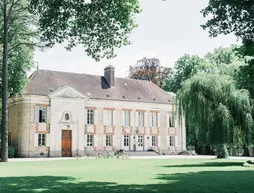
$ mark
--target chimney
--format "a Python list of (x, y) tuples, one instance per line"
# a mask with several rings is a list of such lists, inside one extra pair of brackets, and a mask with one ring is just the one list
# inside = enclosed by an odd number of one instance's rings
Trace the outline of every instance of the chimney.
[(114, 87), (115, 85), (115, 68), (111, 65), (107, 66), (104, 70), (104, 77), (109, 85), (110, 87)]

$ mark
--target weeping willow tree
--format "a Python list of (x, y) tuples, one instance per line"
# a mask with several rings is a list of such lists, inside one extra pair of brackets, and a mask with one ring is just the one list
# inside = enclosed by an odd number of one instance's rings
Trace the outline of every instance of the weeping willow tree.
[(225, 158), (228, 156), (227, 145), (233, 145), (235, 142), (234, 135), (240, 131), (243, 135), (244, 143), (249, 144), (251, 143), (251, 136), (253, 133), (253, 123), (251, 101), (247, 90), (241, 90), (237, 89), (231, 76), (219, 74), (215, 74), (200, 72), (184, 82), (181, 88), (177, 94), (178, 117), (183, 117), (187, 114), (187, 121), (189, 125), (189, 129), (195, 134), (199, 143), (203, 145), (211, 145), (216, 147), (216, 154), (218, 158)]

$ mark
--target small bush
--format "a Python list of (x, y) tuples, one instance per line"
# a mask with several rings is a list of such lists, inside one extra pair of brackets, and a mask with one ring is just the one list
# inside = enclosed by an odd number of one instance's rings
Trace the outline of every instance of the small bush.
[(254, 161), (249, 160), (247, 161), (242, 165), (245, 167), (254, 167)]
[(14, 158), (15, 154), (15, 148), (13, 146), (9, 146), (8, 149), (8, 157), (10, 158)]
[(219, 144), (221, 145), (217, 145), (216, 152), (217, 159), (218, 158), (228, 158), (229, 156), (227, 148), (225, 144)]

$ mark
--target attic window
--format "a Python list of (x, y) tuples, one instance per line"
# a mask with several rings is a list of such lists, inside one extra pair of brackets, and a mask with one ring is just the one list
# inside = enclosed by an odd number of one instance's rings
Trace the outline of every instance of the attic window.
[(141, 97), (138, 97), (139, 100)]
[(121, 96), (124, 98), (125, 98), (125, 96)]
[(156, 98), (153, 98), (153, 101), (156, 101)]
[(108, 97), (110, 97), (110, 95), (105, 95)]

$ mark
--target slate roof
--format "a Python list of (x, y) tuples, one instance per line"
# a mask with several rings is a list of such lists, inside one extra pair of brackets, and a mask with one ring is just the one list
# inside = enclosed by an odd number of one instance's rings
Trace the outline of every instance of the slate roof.
[(169, 104), (173, 98), (170, 95), (156, 85), (151, 82), (143, 80), (138, 80), (123, 78), (115, 78), (115, 87), (110, 88), (106, 80), (103, 76), (99, 76), (86, 74), (44, 70), (36, 70), (29, 78), (29, 80), (25, 88), (24, 95), (40, 95), (47, 96), (63, 86), (69, 86), (73, 88), (84, 95), (94, 99), (130, 101), (140, 102), (159, 103)]

